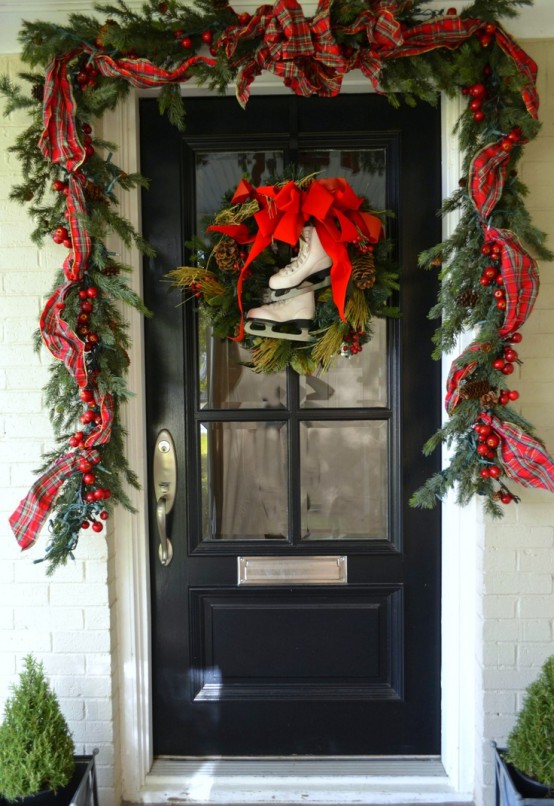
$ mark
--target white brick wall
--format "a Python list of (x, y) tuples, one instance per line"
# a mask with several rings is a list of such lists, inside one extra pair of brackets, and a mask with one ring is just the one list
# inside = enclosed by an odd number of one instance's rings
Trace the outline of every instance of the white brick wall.
[[(90, 753), (95, 746), (99, 748), (98, 764), (101, 806), (111, 806), (119, 802), (114, 785), (114, 710), (112, 695), (115, 666), (112, 653), (111, 604), (108, 583), (108, 551), (105, 537), (94, 535), (83, 537), (76, 562), (46, 578), (44, 565), (32, 563), (43, 555), (46, 539), (43, 535), (37, 546), (21, 554), (9, 527), (7, 519), (34, 479), (34, 469), (40, 464), (42, 452), (51, 445), (52, 435), (48, 418), (42, 408), (42, 388), (47, 379), (49, 359), (44, 351), (38, 356), (33, 352), (32, 339), (45, 296), (51, 285), (54, 272), (63, 258), (63, 249), (48, 244), (40, 251), (30, 243), (31, 222), (23, 209), (8, 199), (10, 187), (19, 175), (15, 158), (6, 151), (26, 122), (21, 114), (0, 119), (0, 523), (0, 704), (1, 708), (21, 666), (22, 657), (30, 652), (43, 662), (73, 734), (77, 753)], [(14, 77), (19, 66), (15, 57), (0, 57), (0, 72)]]

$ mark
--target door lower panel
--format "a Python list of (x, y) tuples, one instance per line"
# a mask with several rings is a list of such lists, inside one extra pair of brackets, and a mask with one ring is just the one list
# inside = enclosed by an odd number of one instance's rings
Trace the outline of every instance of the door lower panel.
[(365, 700), (402, 699), (402, 664), (398, 652), (402, 628), (402, 588), (397, 585), (318, 590), (313, 589), (291, 592), (289, 588), (266, 590), (223, 589), (218, 591), (191, 589), (191, 636), (193, 663), (193, 700)]

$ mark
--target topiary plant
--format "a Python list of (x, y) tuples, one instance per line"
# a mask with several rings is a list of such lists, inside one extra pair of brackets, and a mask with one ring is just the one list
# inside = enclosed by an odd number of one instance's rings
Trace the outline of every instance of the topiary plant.
[(12, 695), (5, 704), (4, 720), (0, 727), (0, 795), (9, 801), (29, 796), (43, 790), (56, 790), (68, 784), (74, 771), (74, 744), (67, 724), (61, 712), (57, 698), (45, 677), (42, 664), (29, 655), (24, 660), (24, 668), (20, 675), (19, 683), (12, 687)]
[(548, 787), (554, 788), (554, 656), (550, 656), (544, 664), (538, 678), (527, 688), (524, 702), (514, 727), (508, 739), (506, 760), (527, 776)]

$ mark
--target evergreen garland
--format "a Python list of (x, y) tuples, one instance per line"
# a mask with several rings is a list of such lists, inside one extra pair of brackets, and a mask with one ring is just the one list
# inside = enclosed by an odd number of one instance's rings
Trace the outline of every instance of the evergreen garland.
[[(114, 501), (130, 507), (123, 485), (138, 483), (124, 456), (120, 408), (129, 395), (125, 381), (128, 339), (118, 303), (123, 302), (146, 314), (145, 306), (124, 281), (127, 267), (120, 265), (104, 244), (110, 231), (149, 255), (149, 246), (117, 210), (117, 193), (148, 184), (142, 176), (125, 174), (114, 160), (115, 146), (95, 136), (92, 123), (128, 93), (131, 85), (124, 77), (102, 75), (94, 59), (103, 55), (130, 63), (142, 60), (168, 72), (186, 67), (186, 76), (220, 93), (241, 78), (241, 70), (261, 44), (256, 36), (240, 38), (234, 51), (221, 46), (230, 29), (244, 31), (253, 19), (248, 13), (238, 14), (223, 0), (199, 0), (186, 6), (171, 0), (149, 0), (137, 12), (121, 0), (95, 7), (105, 22), (84, 14), (71, 14), (65, 26), (43, 21), (24, 23), (20, 36), (23, 59), (31, 68), (19, 76), (29, 87), (28, 93), (5, 77), (0, 78), (0, 91), (6, 98), (5, 114), (23, 108), (31, 121), (11, 149), (21, 163), (23, 180), (12, 189), (11, 198), (27, 206), (34, 222), (33, 241), (39, 244), (48, 237), (67, 245), (66, 204), (67, 173), (36, 148), (43, 129), (44, 72), (53, 59), (66, 63), (75, 103), (76, 128), (87, 157), (79, 168), (87, 207), (81, 222), (91, 238), (91, 254), (84, 281), (68, 292), (62, 319), (72, 326), (82, 314), (83, 292), (94, 304), (79, 333), (86, 345), (88, 370), (99, 393), (111, 392), (114, 406), (111, 442), (100, 446), (93, 489), (83, 482), (83, 473), (75, 472), (64, 484), (52, 507), (50, 523), (49, 572), (72, 555), (83, 523), (93, 523), (98, 532)], [(424, 450), (431, 451), (444, 442), (452, 448), (450, 466), (413, 495), (414, 506), (431, 507), (455, 485), (462, 504), (478, 493), (493, 516), (500, 513), (499, 501), (513, 500), (502, 479), (482, 472), (494, 464), (504, 477), (503, 463), (479, 455), (479, 416), (483, 410), (533, 436), (532, 427), (506, 404), (518, 395), (506, 386), (508, 373), (497, 368), (514, 344), (497, 333), (504, 318), (492, 285), (481, 281), (491, 262), (483, 250), (483, 229), (467, 188), (472, 159), (484, 145), (503, 137), (509, 145), (508, 179), (489, 222), (492, 227), (510, 230), (537, 258), (552, 259), (541, 232), (533, 226), (524, 204), (526, 190), (516, 174), (523, 143), (535, 137), (539, 127), (522, 100), (523, 78), (514, 59), (508, 57), (496, 40), (500, 17), (514, 17), (521, 6), (531, 5), (533, 0), (474, 0), (459, 17), (488, 23), (460, 45), (382, 61), (378, 84), (392, 103), (436, 102), (440, 92), (468, 95), (468, 105), (457, 126), (465, 163), (459, 189), (443, 205), (442, 214), (459, 211), (460, 222), (452, 236), (421, 255), (421, 268), (441, 271), (441, 293), (431, 315), (440, 320), (435, 339), (435, 357), (452, 348), (461, 332), (476, 329), (476, 343), (487, 346), (478, 357), (470, 380), (487, 390), (480, 398), (461, 395), (446, 426), (430, 439)], [(54, 366), (45, 394), (60, 447), (45, 458), (45, 467), (66, 454), (68, 440), (78, 448), (75, 426), (87, 405), (75, 381), (61, 364)], [(266, 338), (255, 345), (254, 369), (272, 371), (290, 362), (300, 373), (313, 371), (317, 363), (327, 366), (329, 355), (342, 343), (344, 334), (330, 329), (321, 353), (309, 358), (285, 342), (272, 351)], [(374, 6), (373, 0), (335, 0), (331, 5), (331, 29), (344, 57), (353, 59), (367, 40), (366, 32), (355, 28), (359, 16)], [(182, 130), (187, 123), (177, 81), (164, 84), (159, 95), (159, 110)], [(438, 17), (422, 0), (397, 0), (395, 15), (405, 30)], [(215, 333), (228, 334), (230, 320), (223, 293), (221, 301), (213, 297)], [(76, 432), (90, 433), (90, 423)]]

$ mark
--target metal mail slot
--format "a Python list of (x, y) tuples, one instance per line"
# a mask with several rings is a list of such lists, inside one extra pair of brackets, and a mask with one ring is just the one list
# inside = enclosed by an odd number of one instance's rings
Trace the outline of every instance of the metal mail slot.
[(263, 557), (238, 557), (238, 585), (304, 585), (347, 584), (347, 556), (339, 556), (281, 557)]

